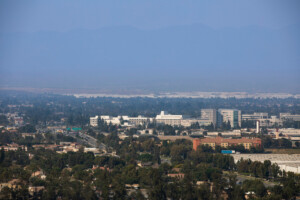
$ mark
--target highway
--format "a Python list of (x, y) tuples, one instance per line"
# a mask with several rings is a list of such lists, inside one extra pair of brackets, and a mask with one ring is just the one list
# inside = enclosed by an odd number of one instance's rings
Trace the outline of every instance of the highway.
[[(70, 132), (64, 131), (62, 134), (66, 136), (68, 136), (72, 137), (76, 139), (78, 143), (85, 145), (87, 145), (94, 148), (98, 148), (102, 150), (106, 150), (106, 145), (102, 143), (100, 144), (97, 143), (97, 139), (87, 134), (85, 134), (81, 132)], [(46, 132), (48, 130), (41, 129), (38, 131), (42, 132)], [(52, 135), (53, 134), (56, 134), (54, 130), (51, 130)]]

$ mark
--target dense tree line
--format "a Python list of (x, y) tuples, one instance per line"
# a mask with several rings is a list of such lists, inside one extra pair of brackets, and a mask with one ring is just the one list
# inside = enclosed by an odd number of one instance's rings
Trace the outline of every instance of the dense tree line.
[(284, 138), (278, 139), (273, 139), (269, 136), (264, 136), (262, 139), (263, 146), (266, 148), (292, 148), (292, 142), (289, 140)]
[[(34, 198), (51, 199), (61, 198), (66, 199), (96, 199), (100, 197), (104, 199), (146, 199), (140, 190), (136, 190), (130, 194), (124, 184), (139, 184), (139, 188), (146, 189), (149, 199), (223, 199), (225, 194), (230, 199), (245, 199), (245, 192), (254, 192), (256, 198), (269, 199), (288, 199), (295, 196), (300, 186), (300, 177), (290, 173), (280, 172), (278, 166), (267, 160), (263, 163), (247, 160), (242, 160), (236, 164), (231, 156), (218, 153), (207, 152), (200, 148), (196, 151), (192, 150), (190, 141), (182, 140), (177, 140), (173, 142), (159, 141), (152, 137), (141, 137), (137, 139), (130, 137), (123, 141), (114, 143), (108, 139), (107, 142), (117, 147), (119, 157), (104, 156), (96, 157), (91, 153), (84, 153), (82, 149), (77, 152), (70, 152), (66, 154), (58, 154), (53, 151), (41, 149), (37, 151), (31, 150), (27, 152), (19, 151), (0, 152), (0, 182), (6, 182), (15, 178), (21, 179), (20, 188), (13, 190), (5, 187), (0, 193), (1, 198), (19, 198), (28, 199), (32, 197), (28, 192), (29, 185), (46, 187), (43, 191), (35, 194)], [(236, 176), (231, 173), (227, 175), (223, 171), (244, 173), (263, 178), (274, 178), (282, 184), (271, 188), (266, 188), (260, 180), (248, 180), (239, 185)], [(172, 163), (164, 162), (156, 167), (137, 167), (137, 161), (160, 163), (160, 156), (170, 157)], [(37, 177), (31, 177), (32, 173), (41, 169), (47, 177), (43, 180)], [(169, 177), (168, 173), (178, 173), (178, 168), (180, 173), (184, 174), (184, 178)], [(29, 160), (28, 152), (35, 156)], [(96, 168), (92, 170), (93, 166), (102, 166), (103, 168)], [(195, 183), (202, 181), (200, 185)], [(268, 189), (271, 194), (267, 194)]]
[(237, 171), (241, 173), (248, 173), (256, 177), (265, 178), (267, 179), (272, 178), (277, 178), (282, 175), (282, 172), (280, 170), (279, 166), (276, 164), (271, 164), (271, 161), (267, 160), (266, 160), (262, 163), (258, 161), (245, 160), (241, 159), (237, 164)]
[[(34, 125), (39, 124), (45, 125), (55, 121), (60, 122), (62, 118), (67, 118), (68, 125), (77, 125), (82, 126), (88, 123), (90, 116), (101, 115), (110, 115), (114, 116), (121, 115), (127, 115), (131, 116), (144, 115), (150, 117), (155, 117), (162, 109), (171, 112), (169, 113), (188, 115), (192, 117), (200, 117), (200, 110), (204, 108), (234, 108), (242, 110), (244, 113), (263, 112), (267, 112), (271, 115), (278, 115), (282, 112), (289, 112), (293, 114), (300, 114), (300, 100), (292, 98), (284, 99), (278, 99), (274, 98), (268, 99), (242, 99), (230, 98), (226, 99), (218, 98), (210, 98), (206, 99), (200, 98), (116, 98), (105, 97), (91, 98), (76, 98), (73, 96), (69, 96), (49, 94), (39, 94), (16, 92), (0, 93), (0, 113), (17, 112), (25, 115), (25, 121)], [(18, 105), (15, 107), (8, 107), (8, 105)], [(29, 104), (31, 106), (25, 106)]]
[(10, 123), (9, 122), (6, 116), (4, 115), (0, 115), (0, 126), (6, 126)]

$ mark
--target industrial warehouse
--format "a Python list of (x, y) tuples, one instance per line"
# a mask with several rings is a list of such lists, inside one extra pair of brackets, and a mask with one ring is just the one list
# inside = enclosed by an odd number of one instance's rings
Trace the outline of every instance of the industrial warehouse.
[(239, 160), (244, 159), (244, 160), (249, 159), (252, 161), (256, 161), (263, 162), (266, 160), (270, 160), (272, 164), (273, 163), (277, 163), (281, 170), (286, 170), (284, 171), (289, 172), (300, 173), (300, 154), (231, 154), (233, 157), (236, 164)]

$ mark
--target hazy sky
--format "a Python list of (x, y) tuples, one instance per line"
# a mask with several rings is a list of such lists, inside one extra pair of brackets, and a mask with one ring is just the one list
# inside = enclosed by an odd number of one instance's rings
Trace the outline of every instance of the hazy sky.
[(254, 0), (242, 1), (238, 0), (206, 1), (180, 1), (174, 0), (152, 1), (118, 1), (114, 0), (100, 1), (53, 0), (21, 1), (1, 0), (0, 5), (0, 87), (79, 88), (96, 88), (115, 91), (122, 90), (167, 91), (238, 91), (261, 92), (300, 92), (300, 1), (280, 0)]

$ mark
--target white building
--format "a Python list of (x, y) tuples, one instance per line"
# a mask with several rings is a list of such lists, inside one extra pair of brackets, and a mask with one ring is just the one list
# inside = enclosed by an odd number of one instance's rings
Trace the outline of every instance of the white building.
[(90, 125), (96, 127), (94, 126), (98, 126), (99, 122), (99, 120), (103, 120), (104, 121), (108, 124), (119, 125), (124, 124), (125, 126), (140, 125), (154, 121), (153, 120), (153, 118), (149, 118), (141, 116), (135, 117), (123, 116), (119, 116), (115, 117), (106, 115), (102, 115), (100, 116), (90, 117)]
[(153, 121), (153, 118), (150, 118), (139, 115), (138, 117), (129, 117), (128, 120), (130, 123), (137, 125), (141, 125), (149, 123)]
[(85, 153), (90, 152), (92, 152), (95, 156), (100, 155), (100, 151), (99, 148), (89, 148), (85, 147), (84, 150)]
[(227, 123), (229, 121), (232, 128), (242, 127), (241, 126), (241, 111), (236, 109), (219, 109), (218, 112), (218, 125), (220, 126), (223, 122)]
[[(296, 137), (300, 137), (300, 129), (288, 128), (280, 128), (282, 129), (278, 129), (279, 135), (280, 133), (284, 136), (290, 137), (294, 136)], [(273, 129), (268, 129), (271, 133), (275, 134), (277, 130), (275, 128)]]
[(207, 119), (182, 119), (181, 121), (181, 125), (185, 127), (188, 127), (192, 125), (193, 124), (198, 123), (200, 127), (201, 126), (207, 126), (211, 125), (212, 121)]
[(160, 115), (157, 115), (155, 119), (157, 124), (158, 123), (165, 124), (173, 126), (179, 126), (181, 125), (181, 121), (183, 118), (183, 116), (181, 115), (173, 115), (166, 113), (168, 112), (162, 111), (161, 111)]
[(269, 118), (268, 121), (269, 119), (269, 124), (270, 126), (277, 125), (279, 126), (282, 125), (282, 120), (276, 116), (271, 116), (270, 120)]
[(90, 117), (90, 125), (94, 127), (98, 126), (99, 125), (99, 121), (102, 120), (103, 120), (108, 124), (119, 125), (121, 123), (120, 118), (121, 117), (102, 116), (104, 115), (100, 116)]
[(234, 131), (219, 132), (207, 132), (207, 136), (211, 136), (216, 137), (220, 135), (223, 137), (240, 137), (241, 135), (241, 131), (239, 130), (232, 130)]
[(243, 114), (242, 116), (242, 120), (256, 121), (262, 119), (268, 119), (268, 113), (259, 113), (255, 112), (252, 114)]
[[(265, 127), (278, 126), (282, 125), (282, 120), (276, 116), (272, 116), (269, 118), (264, 118), (258, 119), (255, 121), (259, 121), (260, 127)], [(243, 116), (243, 120), (245, 119)]]
[[(101, 115), (103, 116), (100, 116), (100, 119), (105, 121), (107, 124), (120, 125), (121, 123), (121, 119), (122, 117), (120, 116), (116, 117), (108, 116)], [(123, 117), (125, 118), (127, 117), (125, 116)]]
[(90, 125), (94, 127), (97, 127), (100, 119), (99, 116), (94, 116), (96, 117), (90, 117)]

